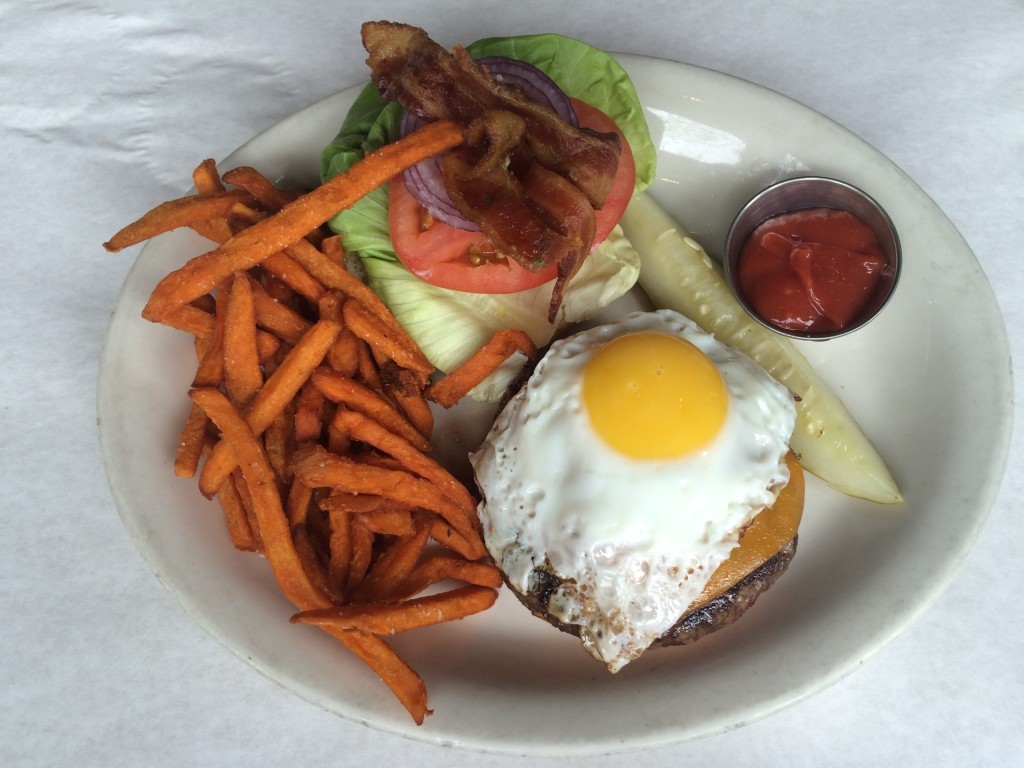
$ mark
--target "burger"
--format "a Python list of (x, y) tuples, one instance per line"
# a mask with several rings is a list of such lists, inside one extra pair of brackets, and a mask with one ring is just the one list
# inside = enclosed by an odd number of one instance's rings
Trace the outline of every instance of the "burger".
[(486, 546), (503, 573), (508, 586), (535, 615), (580, 638), (584, 648), (614, 673), (652, 647), (687, 644), (737, 620), (784, 571), (794, 556), (803, 504), (803, 473), (788, 446), (797, 415), (792, 394), (746, 356), (716, 340), (685, 317), (669, 310), (634, 313), (617, 322), (587, 330), (553, 343), (526, 382), (505, 405), (471, 462), (482, 498), (480, 513)]

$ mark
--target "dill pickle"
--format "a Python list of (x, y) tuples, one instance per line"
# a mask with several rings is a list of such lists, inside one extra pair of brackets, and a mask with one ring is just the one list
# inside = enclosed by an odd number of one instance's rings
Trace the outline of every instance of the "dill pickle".
[(901, 503), (903, 499), (889, 469), (839, 397), (831, 390), (791, 341), (762, 327), (743, 310), (732, 294), (719, 267), (701, 247), (649, 194), (636, 195), (621, 220), (622, 229), (641, 256), (639, 284), (656, 307), (671, 309), (689, 317), (709, 333), (748, 355), (797, 396), (797, 424), (790, 444), (805, 469), (847, 495), (885, 504)]

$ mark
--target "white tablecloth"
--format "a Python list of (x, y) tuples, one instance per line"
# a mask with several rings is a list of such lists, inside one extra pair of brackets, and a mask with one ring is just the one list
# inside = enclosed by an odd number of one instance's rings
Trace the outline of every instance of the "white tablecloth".
[[(2, 641), (0, 656), (0, 764), (9, 766), (354, 765), (620, 766), (636, 764), (637, 755), (540, 760), (477, 754), (416, 743), (331, 716), (263, 678), (195, 625), (149, 571), (119, 520), (101, 467), (94, 402), (98, 359), (108, 316), (133, 256), (105, 254), (99, 245), (116, 229), (155, 203), (184, 192), (197, 159), (224, 157), (248, 138), (323, 96), (366, 78), (357, 30), (364, 19), (385, 18), (419, 24), (446, 45), (492, 35), (558, 30), (605, 48), (695, 63), (767, 86), (823, 112), (873, 144), (916, 180), (964, 234), (993, 286), (1008, 328), (1014, 357), (1024, 360), (1024, 283), (1020, 249), (1024, 183), (1024, 6), (1014, 0), (699, 3), (635, 2), (324, 2), (8, 2), (0, 2), (0, 152), (6, 171), (0, 190), (3, 358), (0, 368), (0, 518)], [(1024, 551), (1019, 499), (1024, 498), (1024, 445), (1014, 440), (1002, 491), (975, 546), (951, 585), (912, 627), (832, 688), (775, 715), (725, 734), (650, 752), (641, 758), (648, 765), (1010, 765), (1024, 752), (1024, 627), (1019, 573)]]

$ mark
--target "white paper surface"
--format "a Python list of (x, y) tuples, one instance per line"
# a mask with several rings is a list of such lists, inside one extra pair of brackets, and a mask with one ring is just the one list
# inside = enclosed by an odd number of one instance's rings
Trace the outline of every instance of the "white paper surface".
[(779, 91), (827, 115), (876, 146), (930, 194), (972, 246), (1002, 308), (1014, 358), (1023, 359), (1024, 303), (1019, 234), (1024, 199), (1024, 7), (1019, 2), (695, 3), (410, 2), (140, 3), (68, 1), (0, 4), (0, 153), (7, 171), (2, 187), (3, 365), (0, 375), (0, 434), (3, 646), (0, 656), (0, 765), (367, 765), (372, 760), (404, 765), (493, 766), (747, 765), (1011, 765), (1024, 749), (1023, 602), (1016, 572), (1024, 554), (1019, 498), (1024, 497), (1024, 447), (1016, 436), (1003, 489), (979, 540), (953, 583), (913, 626), (839, 684), (796, 706), (730, 733), (637, 756), (529, 761), (432, 747), (385, 735), (318, 710), (241, 663), (187, 617), (144, 564), (117, 516), (101, 465), (94, 406), (98, 358), (108, 316), (134, 254), (106, 255), (100, 245), (119, 227), (156, 203), (187, 190), (191, 168), (204, 157), (222, 158), (250, 137), (314, 101), (367, 77), (357, 31), (364, 20), (384, 18), (418, 24), (446, 45), (492, 36), (556, 30), (605, 48), (678, 60), (729, 73)]

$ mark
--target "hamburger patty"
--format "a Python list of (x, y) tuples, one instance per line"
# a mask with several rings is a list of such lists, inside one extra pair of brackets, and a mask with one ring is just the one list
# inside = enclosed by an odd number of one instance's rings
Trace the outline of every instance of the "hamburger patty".
[[(789, 543), (761, 566), (721, 595), (695, 610), (683, 616), (663, 635), (652, 643), (650, 647), (664, 647), (690, 644), (717, 630), (734, 622), (748, 610), (762, 593), (772, 586), (787, 568), (795, 554), (798, 539), (796, 535)], [(530, 611), (562, 631), (579, 636), (580, 626), (565, 623), (548, 613), (548, 602), (552, 593), (563, 581), (555, 574), (542, 568), (535, 568), (530, 581), (532, 589), (523, 594), (505, 580), (509, 588)]]
[(734, 622), (748, 610), (762, 593), (772, 586), (787, 568), (795, 555), (798, 537), (794, 536), (790, 542), (761, 566), (721, 595), (706, 604), (682, 617), (670, 630), (653, 643), (651, 647), (662, 647), (688, 644)]

